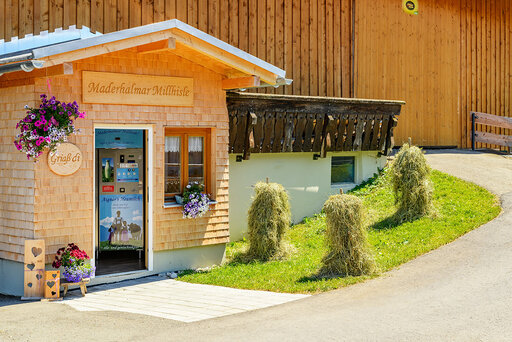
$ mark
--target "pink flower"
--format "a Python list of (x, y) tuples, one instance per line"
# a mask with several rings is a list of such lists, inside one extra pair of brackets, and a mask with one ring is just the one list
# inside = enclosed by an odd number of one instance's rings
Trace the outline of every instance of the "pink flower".
[(85, 112), (79, 112), (78, 114), (78, 118), (85, 118), (86, 114), (85, 116)]
[(36, 145), (39, 146), (45, 141), (45, 138), (43, 137), (39, 137), (36, 142)]
[(50, 124), (54, 126), (58, 126), (59, 124), (53, 116), (52, 116), (49, 122), (50, 122)]

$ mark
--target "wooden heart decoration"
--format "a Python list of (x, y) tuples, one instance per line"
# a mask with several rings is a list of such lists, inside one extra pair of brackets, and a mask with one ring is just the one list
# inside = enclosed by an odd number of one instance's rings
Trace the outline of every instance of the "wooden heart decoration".
[(39, 281), (42, 277), (42, 275), (38, 274), (36, 274), (37, 281), (38, 279)]
[(51, 289), (55, 284), (55, 282), (53, 281), (48, 281), (47, 284)]
[(35, 265), (34, 263), (29, 263), (31, 264), (27, 264), (27, 268), (32, 271), (34, 269)]
[(57, 276), (57, 274), (55, 273), (51, 275), (53, 276), (51, 277), (56, 278)]
[(31, 288), (32, 287), (32, 283), (31, 282), (26, 285)]
[(31, 252), (32, 250), (32, 254), (35, 256), (33, 257), (36, 257), (42, 253), (42, 248), (40, 248), (32, 247)]

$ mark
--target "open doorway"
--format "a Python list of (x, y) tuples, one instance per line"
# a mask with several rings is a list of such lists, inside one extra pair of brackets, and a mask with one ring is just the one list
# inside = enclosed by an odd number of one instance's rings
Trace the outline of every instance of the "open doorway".
[(147, 225), (146, 214), (147, 206), (146, 181), (147, 177), (146, 164), (147, 159), (146, 130), (140, 129), (95, 129), (96, 188), (96, 212), (97, 220), (96, 243), (96, 275), (102, 275), (120, 273), (147, 269)]

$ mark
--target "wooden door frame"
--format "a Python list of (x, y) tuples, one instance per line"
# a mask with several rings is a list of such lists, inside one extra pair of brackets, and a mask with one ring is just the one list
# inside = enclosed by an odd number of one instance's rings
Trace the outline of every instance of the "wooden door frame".
[(94, 205), (92, 218), (93, 222), (93, 228), (92, 249), (94, 252), (91, 260), (91, 264), (95, 265), (96, 249), (96, 238), (98, 226), (96, 218), (97, 218), (96, 198), (97, 194), (96, 183), (97, 172), (96, 171), (97, 165), (95, 139), (95, 131), (98, 129), (124, 129), (143, 130), (146, 132), (145, 136), (147, 137), (145, 150), (147, 151), (145, 159), (146, 163), (145, 168), (146, 173), (145, 220), (146, 225), (145, 234), (146, 244), (145, 249), (146, 259), (145, 261), (147, 269), (143, 271), (152, 271), (154, 262), (153, 240), (154, 232), (154, 193), (153, 191), (155, 182), (154, 175), (154, 168), (155, 148), (154, 139), (155, 125), (151, 124), (122, 124), (100, 123), (94, 123), (93, 128), (93, 192), (92, 197)]

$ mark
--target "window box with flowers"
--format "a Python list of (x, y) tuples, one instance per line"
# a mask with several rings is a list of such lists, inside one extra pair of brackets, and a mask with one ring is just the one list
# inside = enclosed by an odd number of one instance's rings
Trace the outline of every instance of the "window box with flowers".
[(213, 167), (212, 163), (211, 138), (211, 129), (207, 128), (192, 128), (188, 129), (166, 128), (165, 147), (164, 207), (183, 207), (183, 218), (194, 218), (203, 216), (209, 211), (209, 204), (215, 203), (207, 194), (213, 192), (213, 183), (209, 174)]

